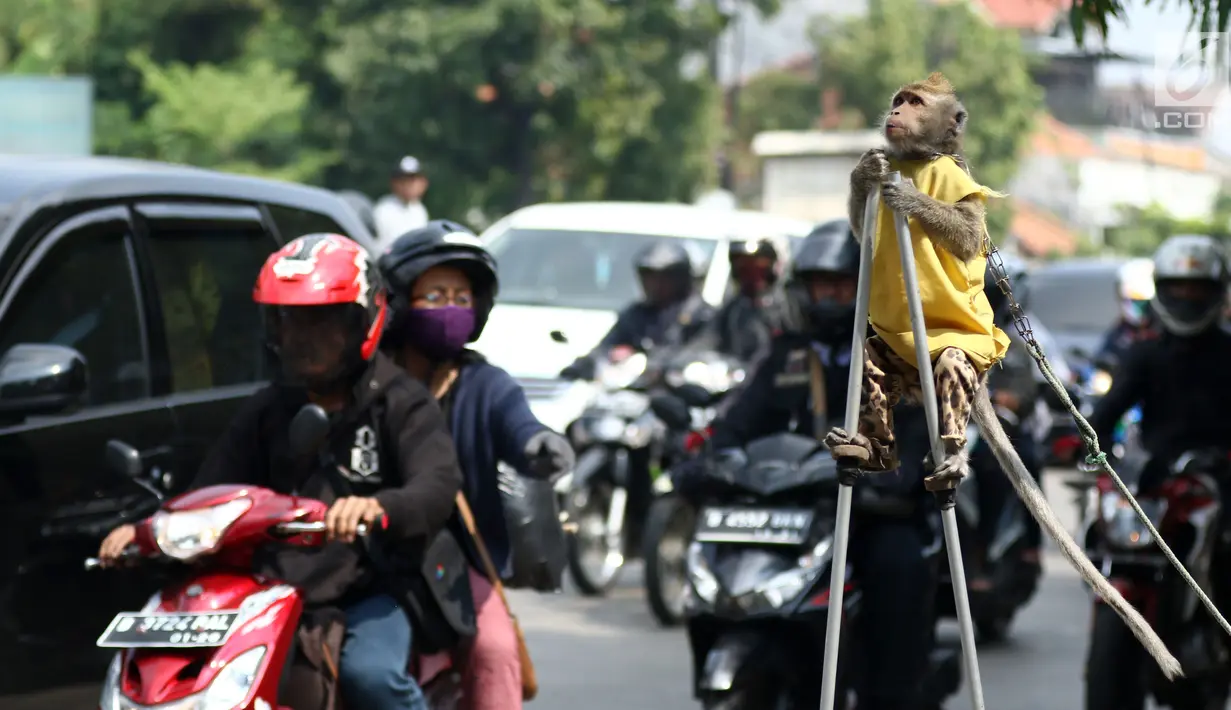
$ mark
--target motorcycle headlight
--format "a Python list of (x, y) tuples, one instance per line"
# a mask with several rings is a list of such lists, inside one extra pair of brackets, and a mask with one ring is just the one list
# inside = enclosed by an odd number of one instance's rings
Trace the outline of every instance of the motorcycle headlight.
[(674, 369), (668, 372), (665, 377), (667, 384), (672, 387), (678, 387), (685, 383), (699, 386), (712, 394), (718, 394), (728, 391), (742, 380), (744, 376), (743, 369), (732, 369), (727, 362), (719, 360), (714, 362), (696, 361), (690, 363), (679, 369)]
[[(230, 710), (244, 706), (253, 690), (256, 678), (267, 651), (266, 646), (259, 646), (241, 654), (227, 663), (204, 691), (178, 700), (158, 705), (156, 710)], [(101, 710), (149, 710), (147, 706), (138, 705), (123, 695), (120, 690), (121, 653), (116, 655), (106, 677), (100, 703)]]
[(197, 510), (157, 513), (150, 524), (157, 544), (162, 553), (173, 558), (186, 561), (214, 551), (226, 529), (248, 510), (252, 504), (250, 498), (239, 498), (220, 505)]
[(797, 566), (779, 573), (739, 599), (741, 606), (750, 611), (758, 607), (776, 609), (796, 598), (812, 584), (832, 558), (832, 537), (826, 537), (815, 546), (812, 551), (800, 557)]
[(710, 569), (703, 553), (701, 543), (695, 541), (690, 544), (687, 552), (686, 565), (691, 586), (698, 598), (709, 604), (713, 603), (719, 590), (719, 585), (715, 576)]
[(1112, 377), (1108, 372), (1101, 370), (1096, 370), (1090, 377), (1088, 386), (1091, 393), (1097, 396), (1105, 395), (1111, 389)]
[(231, 710), (238, 707), (243, 707), (253, 689), (255, 680), (266, 652), (265, 645), (248, 650), (230, 661), (219, 673), (201, 696), (201, 701), (194, 710)]
[(632, 384), (645, 370), (647, 363), (647, 359), (644, 353), (636, 353), (618, 363), (607, 363), (601, 367), (597, 379), (605, 388), (612, 390), (621, 390)]
[[(1130, 504), (1117, 492), (1111, 491), (1103, 494), (1100, 500), (1102, 525), (1104, 540), (1110, 547), (1127, 550), (1144, 548), (1152, 545), (1154, 541), (1150, 532), (1140, 520)], [(1137, 501), (1157, 530), (1167, 509), (1167, 499), (1144, 498)]]
[(626, 426), (627, 426), (624, 420), (616, 416), (603, 416), (593, 421), (590, 428), (590, 433), (597, 441), (618, 441), (624, 437)]

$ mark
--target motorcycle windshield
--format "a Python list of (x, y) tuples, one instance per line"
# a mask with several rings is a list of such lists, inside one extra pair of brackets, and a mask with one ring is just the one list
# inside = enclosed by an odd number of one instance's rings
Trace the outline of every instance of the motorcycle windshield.
[(730, 597), (737, 597), (752, 592), (779, 574), (798, 566), (799, 550), (784, 550), (747, 546), (735, 546), (721, 550), (716, 556), (713, 571), (720, 585)]

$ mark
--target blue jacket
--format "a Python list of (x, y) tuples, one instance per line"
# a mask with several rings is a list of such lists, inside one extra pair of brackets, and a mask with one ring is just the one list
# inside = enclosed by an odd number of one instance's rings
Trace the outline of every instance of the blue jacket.
[[(497, 569), (507, 575), (510, 561), (510, 544), (497, 477), (497, 463), (504, 462), (523, 474), (529, 471), (524, 451), (530, 438), (546, 428), (532, 413), (522, 388), (506, 371), (489, 363), (477, 354), (468, 351), (456, 381), (446, 399), (449, 412), (449, 424), (464, 478), (462, 489), (472, 510), (478, 530)], [(467, 535), (461, 535), (470, 562), (478, 571), (483, 569), (480, 557)]]

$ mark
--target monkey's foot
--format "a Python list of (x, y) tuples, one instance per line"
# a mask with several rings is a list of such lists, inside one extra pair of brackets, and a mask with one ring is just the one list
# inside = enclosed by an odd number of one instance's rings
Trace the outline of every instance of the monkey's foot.
[[(937, 491), (953, 489), (969, 474), (969, 466), (967, 454), (964, 451), (948, 455), (939, 465), (935, 467), (932, 473), (923, 480), (928, 491)], [(928, 455), (925, 465), (931, 469), (931, 454)]]
[(869, 462), (872, 457), (872, 446), (870, 441), (864, 436), (860, 434), (851, 434), (841, 428), (835, 427), (828, 432), (823, 441), (824, 445), (828, 448), (835, 459), (850, 459), (857, 460), (861, 466)]

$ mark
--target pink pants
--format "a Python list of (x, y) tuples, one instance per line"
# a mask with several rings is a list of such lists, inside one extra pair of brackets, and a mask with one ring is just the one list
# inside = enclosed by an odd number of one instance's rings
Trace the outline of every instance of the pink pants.
[(467, 710), (519, 710), (523, 707), (521, 671), (516, 635), (507, 609), (485, 575), (471, 568), (470, 579), (477, 615), (477, 632), (467, 664), (464, 682)]

